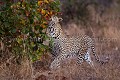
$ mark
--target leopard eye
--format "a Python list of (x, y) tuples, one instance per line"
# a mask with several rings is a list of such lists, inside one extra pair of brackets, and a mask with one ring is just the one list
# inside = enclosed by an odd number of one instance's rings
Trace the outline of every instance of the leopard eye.
[(52, 23), (51, 26), (54, 26), (55, 24), (56, 23)]

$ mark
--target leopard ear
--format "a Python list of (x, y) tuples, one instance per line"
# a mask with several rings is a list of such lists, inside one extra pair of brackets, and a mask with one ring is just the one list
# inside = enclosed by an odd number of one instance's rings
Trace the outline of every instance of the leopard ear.
[(50, 17), (48, 21), (51, 21), (53, 19), (51, 18)]
[(61, 18), (59, 18), (59, 22), (60, 22), (64, 19)]
[(50, 16), (52, 17), (48, 20), (53, 21), (55, 16)]

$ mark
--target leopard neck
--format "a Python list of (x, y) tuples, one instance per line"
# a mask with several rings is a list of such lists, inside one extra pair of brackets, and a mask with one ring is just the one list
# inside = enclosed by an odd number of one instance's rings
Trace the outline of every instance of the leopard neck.
[(56, 24), (56, 27), (59, 26), (59, 35), (54, 39), (58, 40), (56, 39), (60, 40), (64, 38), (66, 38), (66, 36), (63, 30), (62, 29), (60, 24)]

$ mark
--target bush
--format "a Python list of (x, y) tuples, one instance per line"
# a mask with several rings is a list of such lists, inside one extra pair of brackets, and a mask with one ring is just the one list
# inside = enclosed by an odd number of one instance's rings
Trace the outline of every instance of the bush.
[(34, 61), (38, 59), (39, 59), (44, 52), (49, 49), (48, 46), (43, 44), (43, 40), (44, 41), (49, 38), (48, 37), (46, 34), (47, 22), (52, 15), (57, 15), (59, 11), (59, 1), (57, 0), (37, 0), (39, 1), (31, 0), (21, 0), (17, 2), (13, 3), (15, 1), (11, 0), (4, 0), (4, 2), (0, 2), (1, 6), (0, 7), (0, 41), (2, 41), (9, 50), (11, 52), (18, 56), (29, 56), (33, 62)]

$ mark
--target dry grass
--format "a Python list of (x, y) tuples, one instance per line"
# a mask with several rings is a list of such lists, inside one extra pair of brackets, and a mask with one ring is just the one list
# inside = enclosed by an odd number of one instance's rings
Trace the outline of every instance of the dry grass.
[(31, 71), (28, 65), (26, 63), (25, 65), (25, 61), (23, 65), (21, 65), (9, 64), (9, 66), (5, 64), (4, 63), (1, 67), (0, 65), (0, 80), (32, 80)]
[[(6, 59), (2, 59), (2, 57), (0, 57), (0, 61), (2, 61), (0, 64), (0, 80), (32, 80), (32, 71), (29, 60), (27, 60), (27, 58), (21, 60), (21, 64), (16, 63), (16, 61), (15, 61), (13, 56), (9, 55), (8, 56), (10, 57), (7, 58), (6, 56)], [(4, 54), (6, 54), (5, 52)]]

